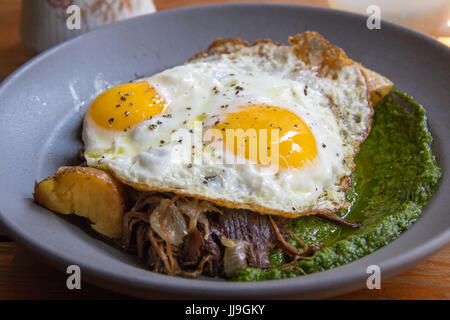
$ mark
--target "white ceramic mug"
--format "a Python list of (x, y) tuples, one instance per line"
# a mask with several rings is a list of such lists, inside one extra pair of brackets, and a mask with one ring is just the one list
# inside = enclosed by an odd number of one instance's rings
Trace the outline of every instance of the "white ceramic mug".
[(24, 43), (29, 47), (37, 51), (43, 51), (61, 42), (106, 24), (133, 17), (154, 12), (155, 8), (153, 0), (22, 0), (22, 9), (21, 34)]

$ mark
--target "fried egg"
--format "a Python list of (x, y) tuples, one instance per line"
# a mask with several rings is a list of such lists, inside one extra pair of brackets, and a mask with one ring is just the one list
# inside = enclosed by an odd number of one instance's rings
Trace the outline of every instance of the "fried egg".
[[(265, 214), (275, 214), (292, 217), (310, 214), (335, 212), (347, 207), (346, 195), (354, 165), (353, 160), (360, 144), (369, 132), (372, 113), (367, 82), (359, 64), (329, 58), (327, 51), (321, 57), (311, 51), (305, 56), (303, 39), (292, 40), (290, 46), (264, 41), (248, 46), (238, 41), (220, 42), (212, 49), (191, 59), (188, 63), (169, 69), (155, 75), (111, 88), (99, 95), (91, 104), (85, 115), (83, 133), (87, 164), (112, 172), (120, 181), (140, 190), (153, 190), (175, 193), (208, 200), (222, 206), (248, 209)], [(323, 65), (324, 58), (332, 62)]]

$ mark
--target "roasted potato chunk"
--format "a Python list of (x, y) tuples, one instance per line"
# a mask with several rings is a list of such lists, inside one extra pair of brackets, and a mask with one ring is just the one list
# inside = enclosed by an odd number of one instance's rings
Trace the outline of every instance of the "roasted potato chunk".
[(87, 167), (60, 167), (55, 174), (36, 184), (34, 192), (34, 199), (36, 203), (55, 212), (63, 214), (74, 214), (89, 219), (92, 224), (91, 227), (98, 232), (103, 235), (110, 238), (120, 238), (122, 233), (122, 217), (126, 208), (126, 198), (121, 184), (114, 179), (110, 174), (98, 169)]
[(366, 78), (370, 95), (370, 99), (374, 107), (383, 97), (387, 95), (393, 86), (393, 82), (381, 75), (373, 71), (361, 66), (361, 69)]

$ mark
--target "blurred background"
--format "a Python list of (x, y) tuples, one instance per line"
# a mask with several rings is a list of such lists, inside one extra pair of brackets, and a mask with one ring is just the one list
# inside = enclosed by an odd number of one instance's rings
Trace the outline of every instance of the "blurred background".
[[(240, 0), (21, 0), (0, 0), (0, 77), (6, 76), (37, 53), (71, 37), (109, 23), (143, 14), (185, 6), (229, 2), (244, 2)], [(369, 5), (377, 5), (380, 9), (382, 19), (393, 21), (425, 33), (450, 46), (450, 0), (272, 0), (260, 1), (248, 0), (245, 2), (274, 2), (300, 4), (333, 8), (365, 14)], [(67, 30), (66, 23), (68, 15), (66, 9), (75, 3), (81, 8), (81, 30)]]

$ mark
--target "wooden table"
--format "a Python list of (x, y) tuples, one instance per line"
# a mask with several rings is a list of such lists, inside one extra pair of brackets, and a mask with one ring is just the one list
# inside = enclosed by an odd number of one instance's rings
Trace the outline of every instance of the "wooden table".
[[(127, 297), (96, 287), (86, 283), (82, 283), (82, 290), (66, 290), (66, 274), (55, 270), (5, 236), (0, 229), (0, 299), (122, 299)], [(424, 262), (408, 271), (390, 280), (382, 281), (382, 290), (370, 290), (366, 289), (338, 297), (342, 299), (450, 299), (450, 245)], [(28, 49), (21, 43), (18, 30), (19, 26), (21, 5), (19, 0), (1, 0), (0, 5), (0, 76), (3, 77), (9, 74), (36, 54)], [(187, 5), (224, 2), (219, 0), (155, 0), (157, 9), (162, 10)], [(316, 1), (310, 0), (305, 1), (297, 0), (278, 0), (278, 2), (310, 4), (326, 6), (327, 2), (323, 0)], [(237, 2), (241, 0), (233, 0), (227, 2)]]

